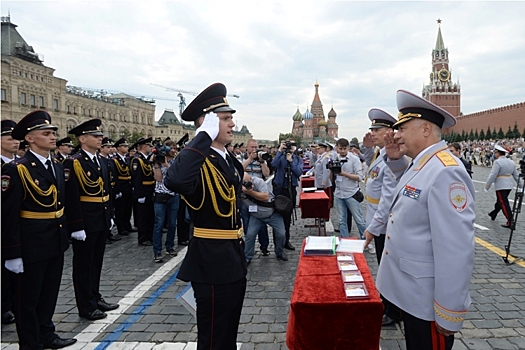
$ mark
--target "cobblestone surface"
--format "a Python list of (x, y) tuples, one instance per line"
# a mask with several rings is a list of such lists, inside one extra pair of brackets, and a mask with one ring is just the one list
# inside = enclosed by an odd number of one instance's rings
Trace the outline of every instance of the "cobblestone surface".
[[(195, 349), (197, 333), (195, 318), (174, 298), (186, 286), (183, 282), (171, 279), (177, 270), (177, 257), (166, 256), (163, 264), (155, 264), (151, 247), (138, 246), (135, 233), (107, 246), (101, 282), (101, 293), (108, 302), (120, 302), (121, 308), (104, 320), (89, 322), (79, 317), (76, 309), (71, 276), (72, 248), (66, 252), (65, 264), (60, 293), (54, 318), (57, 332), (61, 337), (76, 337), (80, 341), (69, 349), (93, 349), (101, 342), (116, 341), (108, 348), (113, 349)], [(525, 264), (507, 266), (502, 259), (494, 250), (500, 249), (503, 253), (508, 242), (510, 230), (500, 226), (506, 222), (501, 213), (495, 221), (491, 221), (487, 214), (493, 207), (495, 200), (495, 191), (483, 192), (483, 183), (488, 176), (490, 169), (474, 166), (474, 176), (476, 192), (476, 234), (477, 238), (475, 264), (471, 285), (472, 302), (462, 331), (456, 334), (454, 349), (525, 349)], [(291, 293), (293, 289), (299, 254), (298, 250), (286, 252), (290, 260), (286, 262), (277, 260), (270, 244), (271, 255), (264, 257), (258, 250), (248, 268), (248, 284), (237, 342), (242, 344), (242, 349), (287, 349), (285, 341)], [(381, 346), (383, 350), (405, 349), (402, 326), (396, 325), (383, 328), (381, 335)], [(317, 228), (304, 228), (305, 223), (311, 224), (313, 219), (304, 220), (299, 218), (291, 229), (292, 244), (299, 248), (305, 236), (317, 234)], [(510, 251), (517, 256), (525, 256), (525, 214), (521, 213)], [(1, 333), (2, 339), (2, 349), (17, 349), (15, 325), (3, 325)], [(376, 256), (365, 252), (372, 274), (377, 274)], [(164, 265), (171, 270), (156, 281), (157, 270)], [(178, 250), (182, 255), (184, 247), (178, 246)], [(355, 224), (352, 235), (357, 236)], [(512, 191), (510, 198), (515, 199)]]

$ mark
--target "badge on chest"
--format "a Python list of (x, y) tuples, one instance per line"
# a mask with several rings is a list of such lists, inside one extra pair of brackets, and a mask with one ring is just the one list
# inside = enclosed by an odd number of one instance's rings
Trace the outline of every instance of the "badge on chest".
[(402, 193), (404, 197), (405, 196), (415, 200), (418, 200), (420, 196), (421, 191), (422, 190), (415, 187), (411, 186), (407, 184), (404, 188)]

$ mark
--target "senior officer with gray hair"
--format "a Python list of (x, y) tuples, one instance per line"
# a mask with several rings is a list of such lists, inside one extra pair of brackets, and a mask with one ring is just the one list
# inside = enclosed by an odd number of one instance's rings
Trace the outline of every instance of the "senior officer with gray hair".
[[(368, 116), (372, 123), (370, 127), (370, 132), (366, 134), (363, 140), (363, 153), (367, 166), (368, 166), (365, 179), (365, 198), (367, 203), (366, 220), (367, 228), (364, 233), (366, 238), (373, 236), (378, 264), (380, 264), (385, 242), (386, 227), (388, 220), (389, 210), (397, 183), (396, 179), (391, 171), (384, 161), (385, 149), (385, 142), (383, 138), (386, 133), (392, 129), (397, 120), (385, 111), (373, 107), (369, 112)], [(383, 302), (385, 306), (385, 313), (383, 317), (382, 325), (386, 326), (400, 321), (400, 313), (398, 308), (389, 302), (386, 298), (382, 297)]]
[(226, 86), (216, 82), (204, 90), (190, 103), (181, 116), (183, 120), (193, 121), (198, 128), (195, 136), (178, 155), (169, 169), (164, 181), (166, 187), (179, 194), (186, 203), (194, 226), (194, 233), (177, 277), (184, 281), (191, 281), (193, 287), (197, 305), (198, 349), (235, 350), (237, 334), (246, 287), (246, 275), (247, 271), (240, 210), (240, 199), (241, 185), (244, 173), (242, 164), (235, 159), (235, 155), (227, 151), (225, 145), (232, 142), (234, 123), (232, 114), (236, 112), (229, 105), (226, 99)]
[[(454, 341), (454, 334), (460, 330), (471, 301), (469, 291), (470, 282), (474, 261), (474, 221), (475, 217), (474, 186), (465, 168), (456, 161), (441, 138), (441, 128), (455, 126), (455, 118), (445, 110), (408, 91), (398, 90), (397, 95), (397, 105), (399, 112), (399, 120), (394, 126), (396, 133), (390, 132), (385, 136), (386, 162), (399, 180), (394, 193), (387, 225), (385, 245), (377, 277), (377, 288), (385, 298), (400, 308), (405, 329), (406, 346), (408, 350), (434, 349), (451, 349)], [(405, 163), (404, 155), (412, 158), (412, 163), (404, 170), (398, 163)]]
[(494, 154), (496, 159), (493, 164), (491, 171), (484, 187), (486, 193), (494, 183), (497, 199), (493, 210), (488, 214), (493, 222), (501, 209), (508, 222), (503, 227), (508, 228), (512, 228), (512, 212), (509, 203), (508, 197), (514, 185), (514, 181), (518, 184), (519, 175), (517, 168), (513, 161), (505, 157), (508, 151), (500, 145), (495, 146)]

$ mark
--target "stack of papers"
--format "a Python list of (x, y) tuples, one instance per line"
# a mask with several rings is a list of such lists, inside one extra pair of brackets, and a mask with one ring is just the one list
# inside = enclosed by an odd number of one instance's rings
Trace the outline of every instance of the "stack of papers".
[(304, 255), (335, 255), (335, 249), (336, 241), (334, 236), (323, 237), (317, 236), (308, 236), (306, 240), (306, 244), (304, 250)]
[(365, 240), (345, 239), (341, 239), (338, 241), (340, 241), (336, 251), (338, 253), (363, 253)]
[(302, 191), (305, 192), (314, 192), (318, 189), (315, 187), (305, 187), (307, 188), (303, 188)]

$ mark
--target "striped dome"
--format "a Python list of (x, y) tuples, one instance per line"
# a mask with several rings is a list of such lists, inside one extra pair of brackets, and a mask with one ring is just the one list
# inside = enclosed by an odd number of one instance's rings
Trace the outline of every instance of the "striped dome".
[(297, 108), (297, 110), (295, 114), (293, 116), (293, 120), (296, 121), (302, 121), (303, 119), (302, 115), (299, 110), (299, 108)]
[(307, 108), (306, 110), (302, 117), (303, 117), (304, 120), (313, 119), (313, 115)]

